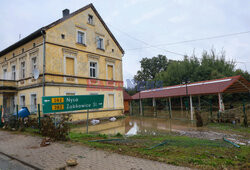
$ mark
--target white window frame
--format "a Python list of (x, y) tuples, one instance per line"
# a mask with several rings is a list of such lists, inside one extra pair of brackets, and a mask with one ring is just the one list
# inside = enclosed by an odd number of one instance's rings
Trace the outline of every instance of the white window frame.
[[(89, 66), (88, 64), (89, 70), (89, 77), (92, 78), (98, 78), (99, 73), (98, 68), (99, 70), (99, 65), (98, 61), (93, 60), (89, 60)], [(96, 67), (95, 68), (96, 72), (96, 76), (95, 77), (91, 77), (90, 71), (91, 73), (90, 69), (91, 69), (90, 63), (96, 63)]]
[[(24, 79), (26, 76), (26, 62), (25, 61), (21, 61), (20, 64), (20, 79)], [(24, 63), (24, 67), (23, 68), (22, 63)], [(24, 70), (24, 71), (23, 72), (23, 70)]]
[(108, 65), (113, 66), (113, 82), (115, 79), (115, 64), (113, 63), (106, 63), (106, 79), (109, 80), (108, 77)]
[[(105, 45), (104, 41), (105, 41), (104, 37), (98, 36), (97, 37), (97, 42), (96, 40), (97, 44), (97, 49), (105, 50)], [(101, 38), (103, 43), (102, 44), (103, 48), (99, 48), (98, 45), (99, 38), (100, 40)]]
[[(36, 56), (32, 57), (31, 58), (31, 73), (33, 73), (34, 69), (39, 69), (38, 68), (38, 63), (37, 59), (38, 61), (38, 57)], [(33, 63), (33, 59), (37, 60), (36, 61), (35, 63)], [(34, 67), (35, 67), (36, 68), (34, 68)]]
[[(86, 31), (83, 31), (78, 29), (76, 32), (76, 42), (79, 44), (86, 45)], [(82, 43), (78, 41), (78, 33), (82, 33), (84, 35), (83, 40), (85, 42)]]
[[(116, 102), (115, 104), (116, 99), (115, 101), (116, 96), (115, 98), (115, 93), (109, 93), (107, 94), (108, 98), (107, 96), (108, 100), (107, 99), (108, 109), (115, 109), (116, 107)], [(114, 97), (114, 99), (113, 104), (114, 102), (114, 107), (112, 108), (109, 107), (109, 95), (113, 95)]]
[[(37, 93), (30, 93), (30, 104), (30, 109), (31, 113), (36, 112), (37, 112), (37, 108), (38, 110), (37, 106), (38, 100), (37, 102), (38, 96), (37, 98)], [(32, 103), (32, 95), (35, 95), (36, 97), (36, 105), (33, 105), (35, 106), (33, 111), (33, 108), (32, 109), (31, 107), (33, 107)]]
[(8, 76), (8, 69), (7, 68), (3, 68), (3, 79), (6, 80), (7, 80)]
[[(26, 102), (25, 101), (26, 101), (26, 97), (25, 94), (20, 94), (19, 97), (19, 105), (23, 107), (26, 106)], [(24, 103), (23, 102), (21, 103), (22, 100), (21, 99), (23, 96), (25, 100)]]
[[(13, 64), (12, 66), (11, 64), (11, 80), (17, 80), (17, 72), (16, 65)], [(12, 68), (15, 67), (15, 70), (14, 73)], [(13, 76), (13, 72), (14, 74), (15, 72), (15, 76)]]

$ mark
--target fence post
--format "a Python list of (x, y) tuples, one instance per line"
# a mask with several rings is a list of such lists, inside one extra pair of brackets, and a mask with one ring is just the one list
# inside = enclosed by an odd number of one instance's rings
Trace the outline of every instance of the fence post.
[(87, 110), (87, 117), (86, 128), (86, 132), (88, 135), (88, 124), (89, 114), (89, 110)]
[(2, 119), (2, 104), (0, 107), (0, 120), (1, 118), (0, 122), (0, 126), (1, 128), (3, 124)]
[(243, 123), (245, 127), (248, 127), (248, 122), (245, 108), (245, 102), (243, 100), (243, 110), (244, 118)]
[(38, 117), (39, 129), (40, 132), (41, 123), (40, 125), (40, 117), (41, 119), (40, 114), (40, 104), (38, 104)]
[(16, 105), (16, 111), (17, 121), (18, 119), (18, 105)]

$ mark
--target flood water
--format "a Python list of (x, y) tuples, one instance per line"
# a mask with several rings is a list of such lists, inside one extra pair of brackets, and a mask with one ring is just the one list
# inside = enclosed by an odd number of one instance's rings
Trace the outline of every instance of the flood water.
[[(196, 129), (195, 124), (190, 121), (186, 120), (170, 120), (166, 118), (143, 117), (131, 116), (127, 116), (129, 117), (118, 119), (113, 122), (109, 120), (101, 120), (100, 123), (99, 123), (95, 125), (89, 124), (88, 128), (88, 132), (90, 133), (94, 133), (105, 134), (114, 135), (118, 133), (125, 135), (149, 134), (154, 135), (168, 133), (171, 131), (178, 130), (194, 130)], [(86, 133), (87, 129), (86, 124), (83, 124), (71, 129), (72, 132)]]

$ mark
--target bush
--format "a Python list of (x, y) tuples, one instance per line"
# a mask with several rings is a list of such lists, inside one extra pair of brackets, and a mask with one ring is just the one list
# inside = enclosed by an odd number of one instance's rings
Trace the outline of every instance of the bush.
[(69, 126), (70, 116), (68, 115), (61, 115), (58, 121), (57, 122), (53, 121), (53, 118), (51, 117), (45, 117), (41, 119), (40, 128), (40, 134), (43, 136), (49, 137), (55, 140), (66, 140), (68, 139), (68, 135), (70, 130), (70, 124)]

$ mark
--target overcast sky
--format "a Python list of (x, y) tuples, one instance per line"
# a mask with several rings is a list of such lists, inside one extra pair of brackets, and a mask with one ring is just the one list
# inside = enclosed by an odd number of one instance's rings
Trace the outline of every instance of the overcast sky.
[[(166, 55), (170, 59), (183, 59), (182, 54), (191, 55), (194, 51), (199, 56), (203, 50), (209, 50), (213, 47), (218, 52), (225, 49), (228, 60), (236, 60), (238, 68), (250, 71), (250, 33), (214, 39), (168, 45), (170, 43), (215, 36), (250, 31), (250, 0), (150, 0), (97, 0), (93, 1), (85, 0), (0, 0), (0, 24), (1, 28), (0, 35), (0, 51), (19, 40), (19, 34), (24, 37), (41, 27), (46, 25), (62, 17), (62, 10), (68, 8), (72, 12), (92, 2), (125, 51), (123, 62), (124, 81), (133, 77), (140, 68), (139, 61), (144, 57), (152, 57), (161, 54)], [(150, 46), (157, 46), (150, 48), (144, 48)], [(177, 53), (177, 54), (167, 52), (169, 51)]]

